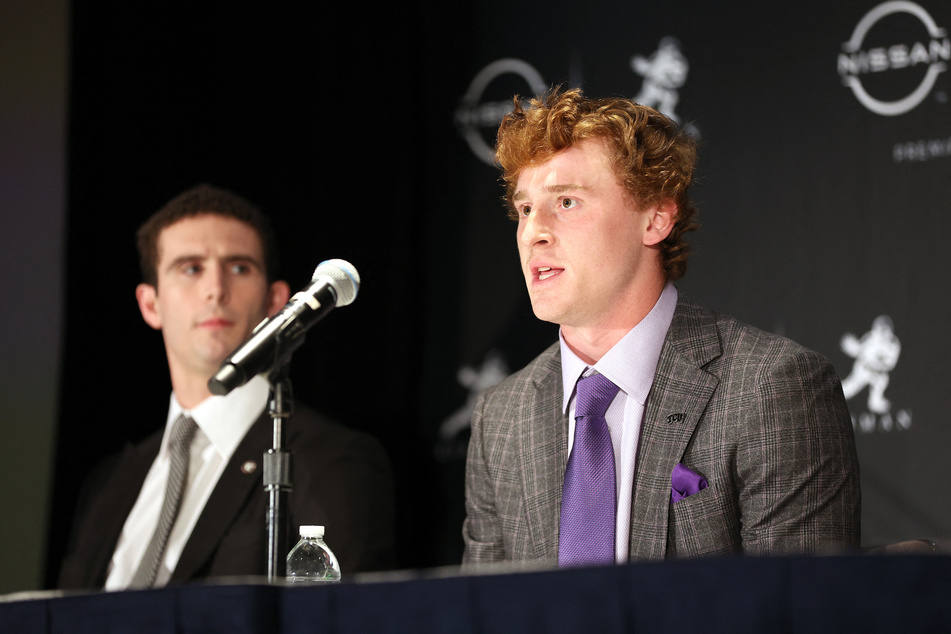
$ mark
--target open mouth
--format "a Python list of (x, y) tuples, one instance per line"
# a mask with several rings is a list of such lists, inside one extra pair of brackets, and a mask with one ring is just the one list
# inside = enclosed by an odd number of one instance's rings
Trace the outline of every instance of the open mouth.
[(537, 277), (539, 281), (543, 281), (556, 275), (562, 272), (564, 269), (553, 269), (550, 267), (539, 267), (537, 270)]

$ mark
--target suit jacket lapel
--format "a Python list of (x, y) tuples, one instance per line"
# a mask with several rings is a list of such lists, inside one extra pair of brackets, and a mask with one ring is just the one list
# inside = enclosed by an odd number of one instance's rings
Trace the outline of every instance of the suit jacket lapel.
[[(126, 520), (136, 501), (146, 476), (158, 452), (162, 436), (161, 431), (136, 446), (128, 445), (123, 451), (115, 470), (110, 472), (110, 478), (104, 489), (97, 492), (96, 501), (101, 501), (103, 505), (98, 507), (90, 526), (98, 536), (88, 542), (94, 546), (95, 551), (90, 553), (89, 574), (93, 576), (83, 586), (102, 588), (105, 584), (110, 563)], [(106, 539), (99, 539), (100, 535), (107, 535)]]
[(681, 458), (697, 425), (716, 389), (719, 379), (701, 368), (722, 353), (714, 316), (704, 309), (679, 301), (663, 347), (648, 400), (641, 432), (634, 480), (630, 540), (630, 558), (635, 559), (663, 559), (666, 553), (672, 470)]
[[(227, 530), (253, 495), (264, 495), (261, 465), (263, 453), (272, 446), (272, 433), (271, 420), (265, 412), (252, 426), (234, 452), (206, 504), (191, 534), (172, 575), (172, 581), (183, 582), (194, 577), (208, 561)], [(253, 461), (257, 467), (251, 472), (246, 474), (241, 465)], [(261, 552), (262, 563), (266, 558), (266, 552)], [(265, 523), (266, 519), (262, 514), (261, 523)]]
[(535, 544), (535, 556), (544, 560), (557, 559), (561, 496), (567, 456), (567, 419), (562, 412), (562, 391), (560, 353), (556, 344), (542, 360), (532, 377), (533, 388), (528, 390), (527, 401), (522, 410), (525, 423), (519, 426), (519, 452), (530, 543)]

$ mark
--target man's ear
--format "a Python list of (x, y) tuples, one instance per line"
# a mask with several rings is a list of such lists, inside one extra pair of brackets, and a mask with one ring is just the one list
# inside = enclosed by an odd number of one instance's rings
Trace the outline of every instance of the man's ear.
[(653, 246), (658, 244), (667, 238), (671, 232), (677, 219), (678, 209), (676, 203), (671, 199), (665, 198), (653, 208), (648, 210), (649, 218), (649, 224), (644, 235), (644, 244), (647, 246)]
[(277, 312), (289, 301), (290, 295), (290, 287), (284, 280), (274, 281), (270, 286), (268, 295), (267, 316), (272, 316)]
[(140, 311), (144, 320), (148, 325), (157, 330), (161, 329), (161, 319), (158, 307), (158, 302), (157, 291), (155, 287), (149, 284), (141, 283), (136, 288), (135, 294)]

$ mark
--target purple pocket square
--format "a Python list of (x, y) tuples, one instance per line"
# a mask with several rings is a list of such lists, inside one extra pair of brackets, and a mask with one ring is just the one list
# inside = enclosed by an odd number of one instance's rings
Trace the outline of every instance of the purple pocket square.
[(671, 502), (675, 503), (708, 487), (708, 482), (704, 477), (697, 474), (679, 462), (673, 469), (671, 477)]

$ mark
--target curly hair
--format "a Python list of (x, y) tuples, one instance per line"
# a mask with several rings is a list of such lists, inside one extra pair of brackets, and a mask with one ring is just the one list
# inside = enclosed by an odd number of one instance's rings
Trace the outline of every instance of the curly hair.
[(277, 278), (279, 264), (276, 238), (269, 220), (259, 209), (247, 200), (230, 191), (206, 184), (200, 184), (178, 195), (151, 216), (137, 231), (137, 243), (140, 259), (140, 265), (143, 282), (157, 288), (157, 269), (160, 256), (158, 249), (159, 236), (164, 229), (182, 219), (203, 215), (217, 215), (242, 221), (251, 227), (259, 237), (263, 254), (266, 278), (270, 282)]
[(668, 280), (676, 280), (685, 274), (689, 248), (684, 235), (700, 226), (694, 219), (697, 211), (687, 194), (693, 177), (697, 154), (695, 142), (669, 118), (653, 109), (623, 98), (587, 99), (578, 88), (565, 91), (555, 88), (546, 95), (532, 99), (525, 108), (517, 95), (514, 99), (514, 109), (502, 119), (497, 138), (496, 159), (501, 168), (506, 186), (506, 201), (511, 219), (518, 219), (512, 200), (520, 173), (525, 168), (545, 162), (559, 152), (587, 139), (605, 139), (612, 153), (611, 160), (620, 183), (639, 206), (649, 207), (665, 199), (674, 200), (678, 210), (673, 230), (660, 246), (663, 271)]

